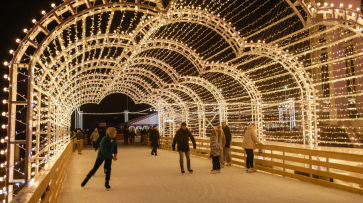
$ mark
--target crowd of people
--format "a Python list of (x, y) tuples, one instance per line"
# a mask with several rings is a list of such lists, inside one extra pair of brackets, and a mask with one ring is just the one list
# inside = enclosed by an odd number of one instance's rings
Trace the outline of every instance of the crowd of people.
[[(88, 138), (87, 144), (90, 145), (93, 140), (93, 147), (96, 152), (99, 148), (95, 164), (81, 184), (83, 188), (102, 164), (104, 161), (104, 173), (106, 174), (105, 183), (106, 189), (110, 189), (109, 180), (110, 182), (112, 160), (117, 161), (117, 141), (116, 136), (117, 132), (116, 128), (108, 127), (105, 133), (100, 133), (96, 127), (91, 134), (88, 129), (83, 133), (81, 130), (77, 130), (75, 135), (77, 142), (78, 153), (82, 154), (83, 139)], [(221, 173), (221, 169), (225, 166), (231, 166), (231, 154), (230, 150), (232, 138), (231, 131), (224, 121), (221, 126), (217, 126), (211, 133), (210, 138), (210, 158), (212, 161), (212, 168), (211, 173), (216, 174)], [(180, 128), (176, 133), (173, 139), (172, 148), (174, 152), (177, 148), (179, 155), (179, 160), (181, 173), (185, 174), (184, 161), (184, 156), (186, 157), (187, 167), (187, 171), (191, 173), (193, 172), (191, 166), (189, 140), (191, 141), (195, 150), (196, 148), (196, 142), (191, 132), (187, 127), (187, 123), (183, 122)], [(256, 147), (256, 144), (262, 144), (258, 139), (256, 135), (256, 127), (254, 123), (252, 123), (248, 126), (244, 136), (242, 147), (246, 153), (246, 172), (248, 173), (257, 172), (254, 168), (253, 161), (254, 158), (253, 151)], [(141, 136), (141, 143), (144, 136), (148, 136), (151, 148), (151, 155), (157, 156), (157, 149), (159, 146), (160, 135), (156, 126), (151, 126), (149, 130), (143, 129), (138, 132)], [(130, 132), (129, 128), (125, 128), (124, 135), (124, 145), (128, 145), (128, 141), (133, 144), (137, 133), (132, 130)]]

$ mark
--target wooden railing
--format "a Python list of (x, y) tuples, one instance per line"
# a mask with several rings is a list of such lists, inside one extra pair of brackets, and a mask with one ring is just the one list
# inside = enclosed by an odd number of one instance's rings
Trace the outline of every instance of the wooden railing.
[[(263, 149), (262, 155), (256, 149), (254, 152), (255, 158), (254, 160), (256, 169), (263, 171), (317, 184), (335, 188), (356, 193), (363, 194), (363, 155), (326, 151), (311, 149), (271, 145), (257, 145), (257, 148)], [(231, 142), (231, 148), (232, 164), (245, 167), (245, 153), (241, 142)], [(210, 139), (204, 139), (196, 138), (197, 148), (195, 149), (192, 148), (192, 144), (190, 141), (190, 153), (197, 156), (209, 158), (210, 148)], [(160, 148), (168, 150), (172, 150), (172, 144), (173, 138), (167, 137), (161, 137), (160, 142)]]
[(71, 140), (67, 145), (63, 147), (64, 151), (57, 156), (52, 157), (52, 160), (47, 162), (43, 169), (28, 182), (20, 191), (14, 198), (11, 202), (13, 203), (34, 202), (49, 202), (56, 203), (66, 174), (68, 164), (71, 158), (73, 150), (73, 140)]

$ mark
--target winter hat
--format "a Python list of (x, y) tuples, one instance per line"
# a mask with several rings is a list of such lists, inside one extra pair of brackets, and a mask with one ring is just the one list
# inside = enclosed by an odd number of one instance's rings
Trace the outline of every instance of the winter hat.
[(216, 136), (212, 136), (210, 137), (211, 141), (212, 142), (217, 140)]
[(116, 128), (112, 127), (110, 127), (106, 130), (108, 130), (108, 135), (110, 139), (113, 139), (113, 135), (116, 130)]
[(188, 125), (184, 122), (182, 122), (181, 126), (186, 126)]

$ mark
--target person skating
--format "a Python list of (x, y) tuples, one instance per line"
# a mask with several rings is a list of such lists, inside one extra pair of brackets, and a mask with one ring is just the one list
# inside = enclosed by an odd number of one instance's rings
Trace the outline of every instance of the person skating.
[(91, 134), (89, 130), (90, 129), (86, 129), (85, 133), (87, 138), (87, 145), (91, 145), (91, 137), (90, 139)]
[(178, 145), (179, 159), (180, 163), (181, 173), (185, 173), (184, 169), (184, 165), (183, 158), (184, 154), (185, 154), (187, 161), (187, 167), (189, 172), (193, 172), (193, 170), (191, 168), (190, 158), (189, 139), (189, 137), (193, 144), (193, 148), (196, 149), (196, 143), (194, 138), (190, 131), (187, 129), (186, 124), (184, 121), (181, 125), (181, 127), (176, 133), (175, 138), (174, 136), (172, 147), (173, 151), (175, 151), (175, 147), (176, 143)]
[(221, 127), (222, 126), (217, 126), (215, 130), (212, 131), (211, 136), (212, 138), (212, 136), (216, 136), (217, 140), (218, 145), (219, 143), (220, 149), (220, 162), (222, 169), (224, 166), (223, 149), (226, 144), (226, 139), (223, 131)]
[(230, 131), (229, 126), (226, 125), (226, 122), (222, 122), (222, 128), (226, 139), (226, 143), (223, 150), (223, 160), (228, 162), (227, 163), (226, 166), (230, 166), (231, 164), (230, 146), (230, 144), (232, 140), (231, 132)]
[(256, 127), (254, 123), (251, 123), (247, 128), (246, 132), (245, 132), (243, 141), (242, 146), (245, 150), (247, 155), (246, 160), (246, 172), (250, 173), (252, 172), (256, 172), (256, 171), (253, 167), (253, 162), (254, 156), (253, 151), (256, 147), (256, 143), (261, 144), (262, 144), (258, 139), (256, 135)]
[(217, 140), (216, 136), (211, 136), (210, 151), (210, 158), (212, 158), (212, 162), (213, 166), (211, 173), (220, 173), (221, 166), (220, 165), (220, 147), (217, 141)]
[(130, 132), (129, 133), (129, 128), (127, 127), (124, 132), (124, 145), (128, 145), (128, 141)]
[(84, 187), (92, 176), (93, 176), (104, 161), (105, 161), (105, 168), (106, 172), (105, 185), (106, 189), (110, 189), (111, 188), (109, 184), (110, 179), (111, 171), (112, 160), (116, 161), (117, 159), (117, 141), (116, 136), (117, 132), (115, 128), (111, 127), (109, 128), (108, 129), (108, 134), (102, 138), (99, 149), (97, 158), (94, 166), (90, 172), (89, 172), (84, 180), (81, 184), (82, 187)]
[(157, 151), (158, 143), (159, 137), (160, 139), (159, 133), (156, 128), (156, 126), (153, 126), (153, 130), (150, 131), (150, 135), (149, 139), (151, 143), (152, 148), (151, 155), (154, 155), (154, 152), (156, 157), (157, 155)]
[(77, 144), (78, 154), (82, 154), (83, 144), (83, 140), (85, 139), (85, 135), (80, 131), (82, 130), (77, 130), (76, 136), (77, 140)]
[(98, 137), (99, 139), (99, 133), (97, 128), (96, 127), (92, 133), (90, 138), (92, 139), (93, 143), (93, 148), (96, 148)]

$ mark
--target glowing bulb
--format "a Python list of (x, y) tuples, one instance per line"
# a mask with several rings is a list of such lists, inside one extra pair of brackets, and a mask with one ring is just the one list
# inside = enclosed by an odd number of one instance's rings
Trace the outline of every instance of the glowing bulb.
[(29, 30), (25, 29), (23, 30), (24, 32), (25, 33)]
[(8, 92), (9, 91), (8, 88), (5, 87), (3, 90), (5, 91), (3, 92)]
[(16, 39), (16, 42), (19, 43), (20, 41), (20, 39)]
[(343, 7), (343, 4), (341, 2), (340, 7)]
[(327, 6), (328, 4), (329, 3), (324, 3), (324, 6)]
[(10, 54), (13, 54), (14, 51), (12, 50), (10, 50)]
[(43, 11), (40, 13), (44, 15), (44, 14), (47, 12), (43, 10)]
[(352, 8), (352, 6), (353, 5), (349, 4), (349, 8)]
[(8, 62), (4, 62), (4, 65), (7, 66), (8, 64)]
[(4, 79), (7, 79), (8, 77), (8, 75), (6, 73), (4, 76)]
[(331, 4), (331, 7), (335, 6), (333, 5), (335, 4)]
[(2, 116), (6, 116), (7, 113), (6, 112), (2, 112)]
[(3, 100), (3, 104), (6, 104), (7, 102), (7, 100)]
[(35, 23), (37, 22), (36, 19), (33, 19), (32, 22)]
[[(2, 129), (4, 129), (7, 128), (7, 125), (4, 124), (2, 125)], [(3, 152), (3, 151), (2, 152)], [(3, 154), (3, 153), (2, 153)]]
[(52, 3), (51, 6), (52, 7), (54, 8), (56, 6), (55, 3)]

